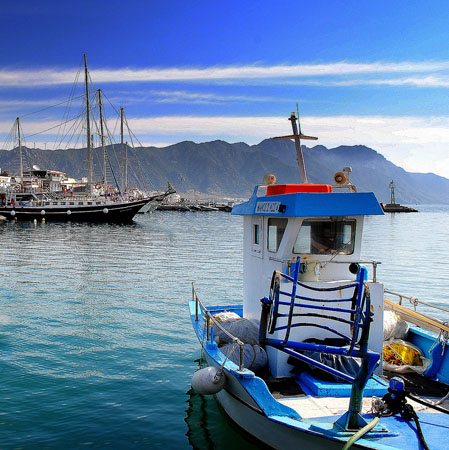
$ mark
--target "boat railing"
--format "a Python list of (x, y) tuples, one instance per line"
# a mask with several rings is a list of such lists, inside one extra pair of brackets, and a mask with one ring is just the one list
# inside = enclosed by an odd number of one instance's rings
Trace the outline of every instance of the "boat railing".
[(416, 307), (420, 304), (443, 311), (449, 313), (449, 309), (438, 305), (432, 304), (432, 303), (420, 300), (417, 298), (412, 296), (408, 296), (394, 292), (390, 290), (384, 289), (384, 293), (392, 295), (398, 297), (398, 305), (402, 305), (403, 298), (404, 299), (408, 300), (411, 305), (416, 309)]
[(195, 321), (198, 322), (201, 310), (205, 323), (206, 331), (206, 337), (208, 341), (213, 341), (213, 334), (211, 331), (211, 322), (232, 340), (233, 344), (239, 347), (239, 362), (238, 367), (241, 372), (244, 368), (244, 343), (225, 329), (222, 325), (204, 305), (200, 300), (195, 288), (194, 283), (192, 283), (192, 299), (195, 303)]
[[(372, 265), (372, 282), (376, 283), (377, 277), (377, 266), (382, 263), (380, 261), (370, 260), (345, 261), (326, 260), (316, 259), (317, 260), (312, 259), (308, 259), (306, 263), (317, 263), (325, 265), (329, 264), (344, 264), (348, 265), (352, 263), (359, 264)], [(295, 263), (295, 259), (282, 259), (269, 256), (269, 260), (280, 262), (287, 265), (288, 272), (290, 272), (292, 264)]]

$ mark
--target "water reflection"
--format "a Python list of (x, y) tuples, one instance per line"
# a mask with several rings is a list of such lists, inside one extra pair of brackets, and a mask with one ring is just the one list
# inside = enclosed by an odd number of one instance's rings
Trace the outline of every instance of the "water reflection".
[[(258, 441), (235, 424), (230, 419), (219, 405), (213, 396), (209, 395), (198, 395), (191, 387), (186, 393), (187, 397), (186, 401), (187, 405), (185, 421), (188, 428), (186, 435), (190, 446), (194, 449), (203, 450), (220, 449), (233, 450), (231, 449), (239, 450), (243, 448), (246, 450), (268, 449), (269, 447)], [(196, 360), (199, 369), (203, 367), (200, 360)]]

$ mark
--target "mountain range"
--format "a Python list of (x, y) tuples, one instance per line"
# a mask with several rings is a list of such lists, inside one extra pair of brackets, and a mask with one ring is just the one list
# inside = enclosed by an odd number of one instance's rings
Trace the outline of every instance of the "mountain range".
[[(164, 189), (169, 180), (180, 193), (195, 191), (217, 196), (245, 198), (250, 196), (255, 184), (261, 184), (265, 173), (274, 173), (278, 183), (300, 183), (300, 178), (296, 158), (295, 146), (293, 141), (267, 139), (256, 145), (218, 141), (199, 143), (187, 141), (161, 148), (152, 147), (128, 148), (129, 174), (129, 185), (136, 185), (142, 178), (147, 188)], [(357, 187), (358, 191), (373, 191), (381, 202), (388, 203), (390, 199), (389, 183), (393, 179), (396, 187), (396, 201), (405, 204), (449, 204), (449, 179), (430, 173), (410, 173), (390, 162), (384, 156), (372, 149), (362, 145), (330, 148), (319, 145), (310, 148), (303, 146), (309, 182), (333, 184), (333, 175), (347, 165), (352, 167), (351, 180)], [(24, 148), (24, 167), (38, 166), (42, 169), (60, 170), (77, 179), (87, 174), (86, 149), (47, 150)], [(18, 173), (19, 160), (17, 148), (10, 151), (0, 150), (0, 167), (13, 174)], [(107, 148), (112, 169), (107, 179), (120, 181), (119, 169), (120, 145)], [(101, 149), (96, 148), (94, 161), (97, 179), (101, 179)]]

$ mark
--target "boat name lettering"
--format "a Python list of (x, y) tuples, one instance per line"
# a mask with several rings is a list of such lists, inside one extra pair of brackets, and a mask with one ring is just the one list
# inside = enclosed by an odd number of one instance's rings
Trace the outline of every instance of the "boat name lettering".
[(256, 209), (256, 213), (277, 213), (279, 212), (280, 202), (259, 202), (257, 205)]

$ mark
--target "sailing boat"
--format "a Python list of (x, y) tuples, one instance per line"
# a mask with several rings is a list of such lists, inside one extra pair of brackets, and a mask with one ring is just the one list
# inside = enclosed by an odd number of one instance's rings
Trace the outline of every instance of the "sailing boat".
[[(101, 182), (94, 181), (93, 148), (92, 144), (88, 74), (86, 54), (84, 55), (85, 119), (87, 143), (87, 181), (84, 185), (83, 192), (77, 192), (72, 189), (67, 189), (67, 177), (62, 172), (50, 171), (43, 171), (35, 167), (28, 171), (24, 171), (23, 163), (21, 130), (19, 117), (16, 121), (20, 166), (20, 175), (0, 192), (0, 214), (11, 220), (79, 221), (100, 222), (130, 222), (136, 214), (150, 202), (159, 198), (161, 193), (150, 196), (142, 194), (135, 197), (123, 196), (119, 190), (111, 192), (106, 179), (108, 159), (105, 145), (103, 109), (100, 89), (98, 93), (98, 102), (100, 114), (100, 132), (103, 157), (103, 178)], [(121, 144), (123, 153), (123, 107), (121, 113)]]

